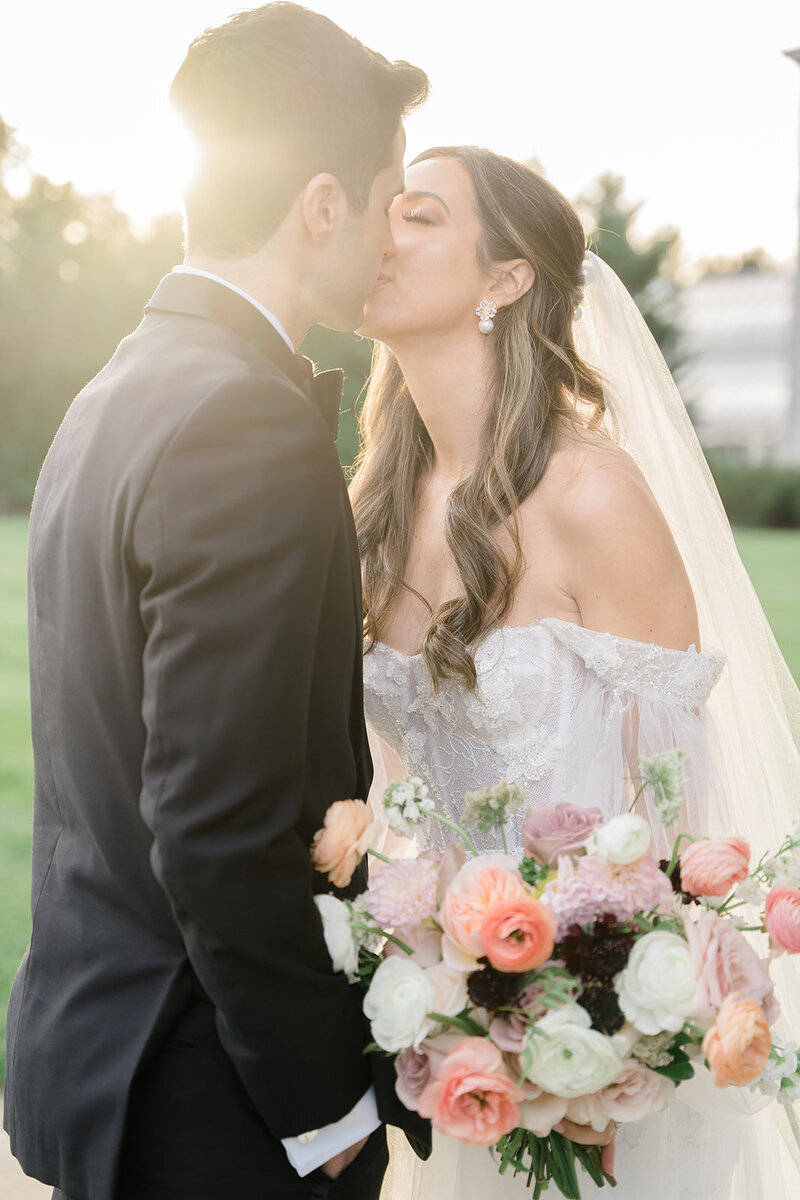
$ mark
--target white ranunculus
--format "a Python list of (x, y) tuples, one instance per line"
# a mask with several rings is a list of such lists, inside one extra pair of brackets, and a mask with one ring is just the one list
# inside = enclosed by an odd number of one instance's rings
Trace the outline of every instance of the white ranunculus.
[(691, 953), (686, 942), (676, 934), (657, 930), (644, 936), (635, 943), (625, 968), (614, 980), (621, 1010), (629, 1021), (644, 1034), (653, 1035), (665, 1030), (680, 1031), (691, 1010), (696, 984), (692, 967)]
[(612, 818), (603, 825), (597, 826), (586, 843), (587, 853), (596, 855), (607, 862), (618, 864), (629, 864), (641, 858), (648, 851), (651, 841), (651, 833), (648, 824), (641, 816), (631, 813), (625, 813)]
[(392, 956), (383, 961), (376, 970), (364, 1001), (364, 1012), (370, 1021), (373, 1039), (386, 1051), (394, 1053), (412, 1046), (417, 1049), (429, 1029), (428, 1013), (433, 1010), (436, 992), (434, 983), (419, 965), (407, 958)]
[(521, 1058), (526, 1077), (544, 1091), (556, 1096), (569, 1099), (598, 1091), (612, 1082), (621, 1073), (623, 1061), (607, 1036), (592, 1028), (590, 1015), (578, 1004), (568, 1003), (549, 1011), (529, 1031)]
[[(469, 1003), (465, 973), (443, 963), (425, 969), (425, 974), (434, 985), (434, 998), (429, 1011), (445, 1016), (457, 1016)], [(438, 1022), (429, 1021), (427, 1035), (434, 1034), (442, 1028)]]
[(346, 903), (329, 894), (321, 894), (313, 897), (322, 918), (324, 939), (335, 970), (344, 972), (350, 981), (354, 981), (358, 963), (358, 951), (350, 924), (350, 911)]

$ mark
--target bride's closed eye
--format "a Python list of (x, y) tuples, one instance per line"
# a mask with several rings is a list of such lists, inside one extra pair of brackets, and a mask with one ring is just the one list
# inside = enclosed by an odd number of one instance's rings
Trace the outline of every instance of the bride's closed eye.
[(417, 222), (430, 225), (434, 223), (431, 219), (425, 216), (424, 213), (419, 210), (413, 210), (401, 213), (401, 217), (404, 221), (411, 222)]

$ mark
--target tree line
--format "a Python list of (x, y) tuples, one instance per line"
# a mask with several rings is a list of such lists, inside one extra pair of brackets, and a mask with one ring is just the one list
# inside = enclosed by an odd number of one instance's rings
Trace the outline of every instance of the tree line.
[[(140, 322), (145, 305), (161, 277), (182, 259), (182, 228), (178, 213), (160, 216), (145, 236), (135, 231), (129, 218), (108, 196), (80, 194), (71, 183), (56, 184), (40, 174), (31, 178), (23, 196), (12, 192), (5, 181), (25, 157), (12, 129), (0, 118), (0, 511), (27, 510), (45, 453), (71, 400), (109, 358), (120, 340)], [(611, 264), (627, 285), (672, 367), (680, 366), (680, 327), (671, 275), (679, 235), (671, 229), (643, 244), (634, 240), (636, 206), (625, 202), (623, 180), (606, 174), (581, 201), (594, 250)], [(338, 449), (344, 466), (351, 464), (357, 450), (356, 411), (370, 367), (371, 344), (362, 338), (314, 327), (301, 349), (322, 367), (344, 366), (346, 379)]]

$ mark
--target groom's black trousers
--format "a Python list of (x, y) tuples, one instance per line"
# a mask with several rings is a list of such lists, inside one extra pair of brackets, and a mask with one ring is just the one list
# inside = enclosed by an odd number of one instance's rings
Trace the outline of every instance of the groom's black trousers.
[[(217, 1037), (213, 1007), (199, 999), (190, 1006), (142, 1074), (133, 1082), (114, 1200), (377, 1200), (389, 1158), (384, 1127), (377, 1129), (350, 1167), (333, 1182), (319, 1169), (300, 1179), (289, 1163), (281, 1143), (270, 1135)], [(57, 1189), (52, 1200), (69, 1200)]]

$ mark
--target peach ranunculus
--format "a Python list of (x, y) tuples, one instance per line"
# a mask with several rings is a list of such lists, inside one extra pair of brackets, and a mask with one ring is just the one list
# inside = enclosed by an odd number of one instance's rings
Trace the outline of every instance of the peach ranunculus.
[(557, 923), (553, 911), (537, 900), (524, 896), (497, 904), (488, 911), (481, 926), (481, 935), (486, 955), (494, 968), (500, 971), (522, 973), (540, 965), (551, 956), (554, 946)]
[(512, 855), (498, 853), (479, 856), (468, 861), (460, 868), (447, 889), (441, 908), (440, 921), (444, 930), (443, 955), (445, 963), (458, 969), (471, 971), (478, 968), (478, 958), (484, 956), (485, 949), (481, 932), (484, 920), (490, 909), (503, 902), (516, 900), (529, 894)]
[(800, 953), (800, 890), (787, 885), (772, 888), (767, 898), (765, 908), (765, 924), (773, 946), (791, 954)]
[(753, 1000), (739, 998), (738, 993), (732, 993), (725, 1000), (714, 1024), (704, 1037), (702, 1047), (708, 1061), (714, 1083), (718, 1088), (731, 1085), (740, 1086), (757, 1079), (769, 1059), (772, 1043), (769, 1027), (761, 1006)]
[(729, 837), (717, 839), (704, 839), (690, 844), (679, 856), (681, 885), (682, 890), (697, 896), (723, 897), (727, 895), (735, 885), (743, 882), (749, 875), (750, 848), (747, 842), (739, 838)]
[(519, 1102), (524, 1095), (509, 1075), (500, 1052), (488, 1038), (468, 1037), (460, 1041), (437, 1067), (435, 1075), (419, 1097), (418, 1110), (421, 1116), (430, 1118), (434, 1126), (442, 1132), (468, 1143), (490, 1147), (519, 1124), (520, 1116)]
[(327, 875), (333, 886), (342, 888), (347, 886), (368, 848), (374, 825), (370, 808), (362, 799), (346, 799), (332, 804), (325, 813), (324, 826), (314, 836), (311, 851), (312, 860), (317, 870)]

